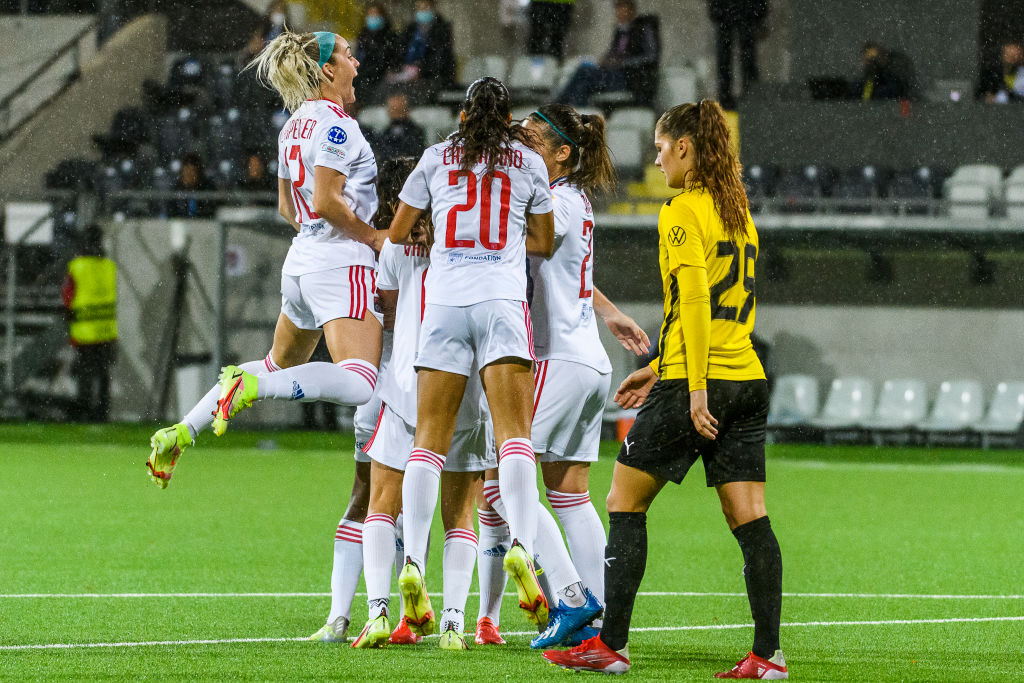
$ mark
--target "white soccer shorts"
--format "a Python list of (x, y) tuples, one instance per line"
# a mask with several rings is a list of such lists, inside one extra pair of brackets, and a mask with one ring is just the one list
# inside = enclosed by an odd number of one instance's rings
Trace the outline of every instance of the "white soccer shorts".
[(475, 359), (479, 369), (504, 357), (514, 357), (534, 362), (532, 325), (527, 304), (521, 301), (497, 299), (462, 307), (430, 304), (425, 305), (415, 366), (470, 376)]
[(598, 459), (603, 413), (610, 388), (611, 374), (600, 374), (595, 368), (579, 363), (562, 360), (539, 361), (535, 385), (534, 412), (531, 435), (534, 450), (541, 455), (540, 462), (578, 461), (593, 462)]
[[(415, 428), (407, 423), (385, 404), (376, 430), (364, 449), (374, 461), (397, 470), (405, 471), (414, 443)], [(444, 470), (452, 472), (478, 472), (497, 467), (497, 458), (493, 448), (489, 446), (486, 433), (486, 420), (473, 427), (455, 431), (451, 446), (445, 460)]]
[(281, 287), (282, 297), (282, 311), (299, 329), (312, 330), (321, 328), (326, 322), (342, 318), (363, 319), (367, 310), (374, 311), (375, 271), (371, 266), (351, 266), (316, 272), (299, 276), (282, 275)]

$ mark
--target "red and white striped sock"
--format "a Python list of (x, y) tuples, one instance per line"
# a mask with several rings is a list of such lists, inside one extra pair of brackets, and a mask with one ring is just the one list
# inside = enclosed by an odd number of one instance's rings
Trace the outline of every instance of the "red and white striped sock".
[(413, 448), (405, 472), (402, 491), (402, 501), (404, 522), (403, 535), (406, 555), (424, 572), (426, 552), (429, 541), (429, 531), (437, 503), (440, 477), (444, 464), (445, 456), (420, 448)]
[(454, 528), (446, 531), (443, 555), (443, 609), (440, 625), (442, 632), (452, 625), (460, 635), (465, 627), (465, 607), (477, 554), (478, 539), (472, 529)]
[(498, 467), (500, 494), (505, 507), (501, 514), (508, 524), (513, 541), (518, 540), (527, 552), (532, 555), (536, 526), (537, 507), (539, 499), (535, 457), (530, 439), (514, 438), (503, 442), (499, 449), (499, 463)]
[[(499, 624), (502, 599), (507, 580), (503, 567), (504, 556), (511, 544), (508, 527), (497, 511), (478, 510), (479, 530), (479, 539), (477, 557), (477, 566), (480, 594), (478, 618), (488, 617), (496, 626)], [(498, 483), (495, 479), (493, 483), (494, 494), (497, 494)], [(485, 482), (485, 492), (487, 484), (492, 482)]]
[(599, 601), (604, 602), (604, 551), (607, 541), (603, 524), (590, 499), (589, 492), (577, 493), (564, 493), (547, 488), (547, 497), (564, 530), (568, 547), (575, 565), (583, 582), (592, 592)]
[(389, 515), (381, 513), (369, 513), (364, 521), (362, 534), (363, 570), (366, 585), (369, 610), (368, 618), (373, 619), (381, 613), (382, 609), (386, 609), (390, 598), (392, 569), (395, 556), (396, 521)]
[[(221, 391), (220, 385), (216, 383), (183, 418), (182, 422), (186, 425), (193, 439), (201, 432), (210, 427), (213, 421), (213, 414), (216, 409)], [(258, 361), (250, 361), (240, 364), (238, 367), (247, 372), (254, 374), (267, 374), (281, 369), (273, 362), (272, 356), (268, 353), (264, 360)]]
[(317, 400), (345, 405), (361, 405), (370, 400), (377, 381), (377, 368), (368, 362), (358, 359), (349, 359), (336, 364), (321, 362), (312, 362), (278, 371), (260, 377), (257, 386), (257, 396), (261, 399), (292, 400), (308, 402)]
[(334, 556), (331, 579), (331, 607), (327, 622), (331, 623), (340, 616), (350, 617), (351, 606), (362, 570), (362, 523), (342, 518), (337, 528), (334, 549)]

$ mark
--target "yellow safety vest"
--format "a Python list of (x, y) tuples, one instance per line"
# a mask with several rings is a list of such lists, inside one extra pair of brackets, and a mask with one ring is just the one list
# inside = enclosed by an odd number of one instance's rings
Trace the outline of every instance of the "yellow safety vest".
[(72, 343), (76, 345), (88, 345), (114, 341), (118, 338), (116, 307), (117, 302), (116, 283), (116, 265), (109, 258), (94, 256), (75, 257), (69, 264), (68, 271), (74, 285), (74, 295), (70, 304), (71, 320), (69, 331)]

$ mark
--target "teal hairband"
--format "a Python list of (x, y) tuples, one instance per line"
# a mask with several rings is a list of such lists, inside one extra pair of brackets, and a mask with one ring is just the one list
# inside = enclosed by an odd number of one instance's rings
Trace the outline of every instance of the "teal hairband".
[(336, 39), (336, 35), (332, 32), (318, 31), (314, 33), (319, 47), (319, 55), (318, 66), (323, 67), (330, 59), (334, 50)]
[(561, 130), (539, 111), (535, 111), (534, 113), (546, 122), (547, 122), (552, 129), (573, 146), (578, 148), (580, 146), (564, 133)]

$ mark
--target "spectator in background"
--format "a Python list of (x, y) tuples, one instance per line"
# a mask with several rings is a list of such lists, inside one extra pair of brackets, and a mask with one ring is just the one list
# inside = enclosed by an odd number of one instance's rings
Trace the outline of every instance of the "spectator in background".
[(389, 118), (389, 124), (374, 136), (372, 145), (376, 157), (381, 160), (409, 156), (418, 158), (426, 147), (424, 129), (410, 119), (408, 97), (402, 93), (396, 93), (389, 96), (387, 100), (387, 110)]
[(283, 32), (288, 23), (288, 3), (284, 0), (274, 0), (268, 7), (265, 15), (266, 23), (264, 30), (265, 32), (263, 37), (265, 42), (271, 41)]
[(455, 83), (455, 64), (451, 24), (438, 14), (434, 0), (416, 0), (415, 20), (406, 28), (401, 43), (404, 50), (401, 70), (388, 75), (388, 82), (408, 84), (417, 101), (433, 101), (439, 92), (453, 87)]
[(863, 74), (861, 79), (853, 83), (852, 97), (864, 100), (901, 99), (910, 98), (910, 74), (901, 72), (895, 65), (889, 50), (875, 42), (866, 42), (862, 48), (861, 53)]
[[(188, 154), (183, 158), (175, 189), (184, 192), (202, 192), (214, 190), (214, 186), (205, 173), (201, 158), (195, 154)], [(176, 199), (171, 210), (172, 216), (192, 218), (205, 218), (212, 217), (215, 211), (215, 205), (208, 200), (192, 196)]]
[(616, 22), (610, 47), (597, 65), (586, 63), (580, 65), (559, 97), (557, 101), (578, 106), (587, 105), (593, 94), (611, 91), (629, 91), (635, 103), (649, 104), (655, 97), (659, 75), (658, 68), (660, 53), (659, 22), (657, 17), (652, 15), (637, 16), (635, 0), (614, 0)]
[(564, 57), (564, 49), (565, 39), (572, 17), (575, 0), (531, 0), (529, 6), (529, 33), (527, 53), (531, 55), (549, 55), (561, 61)]
[(362, 105), (379, 103), (380, 99), (379, 89), (388, 71), (398, 68), (402, 55), (398, 36), (393, 29), (389, 16), (381, 3), (372, 2), (367, 5), (365, 24), (357, 38), (355, 57), (360, 63), (358, 76), (354, 82), (357, 102)]
[(276, 186), (276, 179), (269, 175), (264, 157), (258, 150), (251, 149), (246, 152), (243, 166), (242, 175), (238, 189), (248, 192), (258, 192), (266, 194), (271, 198), (267, 200), (260, 199), (247, 201), (251, 204), (264, 205), (276, 205), (276, 197), (270, 196)]
[(86, 421), (107, 421), (110, 409), (110, 375), (115, 361), (118, 335), (117, 312), (116, 264), (104, 255), (101, 229), (94, 224), (83, 230), (75, 257), (71, 259), (62, 288), (62, 298), (69, 317), (69, 337), (75, 352), (73, 371), (77, 387), (75, 418)]
[(733, 81), (732, 77), (733, 43), (734, 37), (738, 45), (743, 91), (760, 78), (757, 63), (756, 41), (757, 33), (769, 11), (768, 0), (707, 0), (711, 20), (716, 26), (716, 48), (718, 79), (718, 98), (724, 109), (735, 109), (735, 102), (732, 89)]
[(1015, 41), (1006, 43), (1002, 46), (1000, 62), (986, 66), (982, 71), (977, 90), (977, 98), (987, 103), (1003, 103), (1024, 101), (1024, 49), (1020, 43)]

